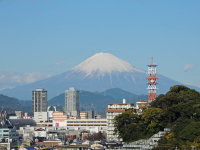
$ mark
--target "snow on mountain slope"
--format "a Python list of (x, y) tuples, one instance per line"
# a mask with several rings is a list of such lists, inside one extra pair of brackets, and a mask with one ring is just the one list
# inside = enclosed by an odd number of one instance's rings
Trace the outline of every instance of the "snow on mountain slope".
[(92, 76), (95, 74), (98, 76), (103, 76), (106, 74), (110, 74), (114, 72), (137, 72), (144, 73), (144, 71), (135, 67), (127, 62), (118, 58), (111, 54), (107, 53), (98, 53), (93, 56), (89, 58), (77, 66), (72, 69), (75, 71), (83, 72), (87, 75), (85, 76)]
[[(27, 99), (31, 99), (32, 90), (34, 90), (37, 88), (45, 88), (48, 92), (48, 98), (51, 98), (62, 93), (67, 89), (71, 87), (75, 87), (77, 89), (81, 90), (85, 90), (93, 92), (97, 91), (101, 92), (112, 88), (120, 88), (135, 94), (147, 94), (147, 84), (146, 86), (147, 78), (147, 74), (142, 70), (135, 67), (127, 62), (116, 57), (111, 54), (105, 53), (98, 53), (88, 59), (72, 69), (65, 72), (49, 78), (44, 80), (39, 81), (29, 84), (11, 89), (1, 91), (3, 94), (25, 100)], [(167, 92), (172, 85), (182, 84), (178, 82), (161, 75), (158, 75), (159, 80), (158, 89), (159, 87), (158, 94)]]

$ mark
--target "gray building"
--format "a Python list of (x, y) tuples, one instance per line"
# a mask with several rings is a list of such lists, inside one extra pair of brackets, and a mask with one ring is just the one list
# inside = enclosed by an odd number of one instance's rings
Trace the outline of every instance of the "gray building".
[(32, 92), (32, 104), (34, 116), (34, 120), (37, 122), (41, 122), (42, 120), (42, 122), (47, 121), (47, 91), (46, 91), (43, 89), (37, 89), (33, 91)]
[(70, 88), (70, 89), (65, 91), (65, 112), (67, 115), (74, 116), (79, 116), (79, 91), (76, 91), (75, 88)]

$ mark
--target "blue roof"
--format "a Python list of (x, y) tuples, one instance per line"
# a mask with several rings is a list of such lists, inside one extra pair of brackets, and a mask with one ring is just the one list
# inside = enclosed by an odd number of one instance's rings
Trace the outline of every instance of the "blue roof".
[(35, 150), (35, 148), (30, 146), (28, 147), (24, 147), (28, 150)]

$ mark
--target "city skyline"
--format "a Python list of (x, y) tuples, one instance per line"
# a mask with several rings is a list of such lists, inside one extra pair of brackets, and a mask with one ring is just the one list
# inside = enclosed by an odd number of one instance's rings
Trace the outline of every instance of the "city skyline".
[[(151, 61), (151, 57), (154, 56), (155, 63), (158, 64), (159, 73), (180, 82), (200, 86), (199, 51), (200, 45), (198, 41), (200, 34), (199, 26), (200, 22), (198, 15), (200, 11), (198, 7), (200, 2), (196, 0), (192, 2), (184, 1), (147, 1), (143, 0), (133, 1), (116, 1), (112, 0), (108, 1), (103, 0), (98, 2), (89, 0), (83, 1), (39, 1), (35, 0), (19, 1), (8, 1), (2, 0), (0, 3), (0, 15), (2, 19), (1, 28), (0, 43), (1, 47), (0, 72), (0, 84), (11, 80), (17, 84), (29, 83), (64, 72), (74, 67), (89, 57), (97, 53), (102, 52), (110, 53), (122, 59), (127, 61), (133, 65), (147, 71), (146, 65)], [(9, 77), (8, 72), (11, 74)]]

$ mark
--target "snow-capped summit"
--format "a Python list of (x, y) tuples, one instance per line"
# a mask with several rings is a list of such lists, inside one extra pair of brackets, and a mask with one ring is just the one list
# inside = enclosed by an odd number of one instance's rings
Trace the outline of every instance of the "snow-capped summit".
[[(146, 83), (147, 79), (147, 74), (142, 70), (137, 68), (125, 61), (118, 58), (111, 54), (107, 53), (98, 53), (93, 56), (89, 58), (72, 69), (58, 75), (50, 77), (50, 78), (14, 88), (1, 91), (1, 93), (12, 97), (16, 97), (23, 100), (30, 99), (30, 94), (34, 89), (39, 88), (43, 88), (48, 91), (48, 97), (51, 98), (64, 92), (67, 88), (73, 87), (80, 90), (93, 91), (104, 91), (108, 89), (115, 88), (120, 88), (127, 91), (137, 94), (147, 94), (147, 87)], [(172, 85), (176, 85), (180, 84), (179, 82), (172, 80), (161, 75), (159, 75), (159, 93), (165, 93)]]
[(145, 72), (142, 70), (137, 68), (125, 61), (120, 59), (109, 53), (97, 53), (78, 65), (79, 66), (74, 67), (73, 70), (76, 71), (84, 72), (87, 75), (85, 76), (89, 76), (93, 74), (94, 73), (98, 74), (99, 76), (103, 76), (106, 74), (110, 74), (113, 72)]

